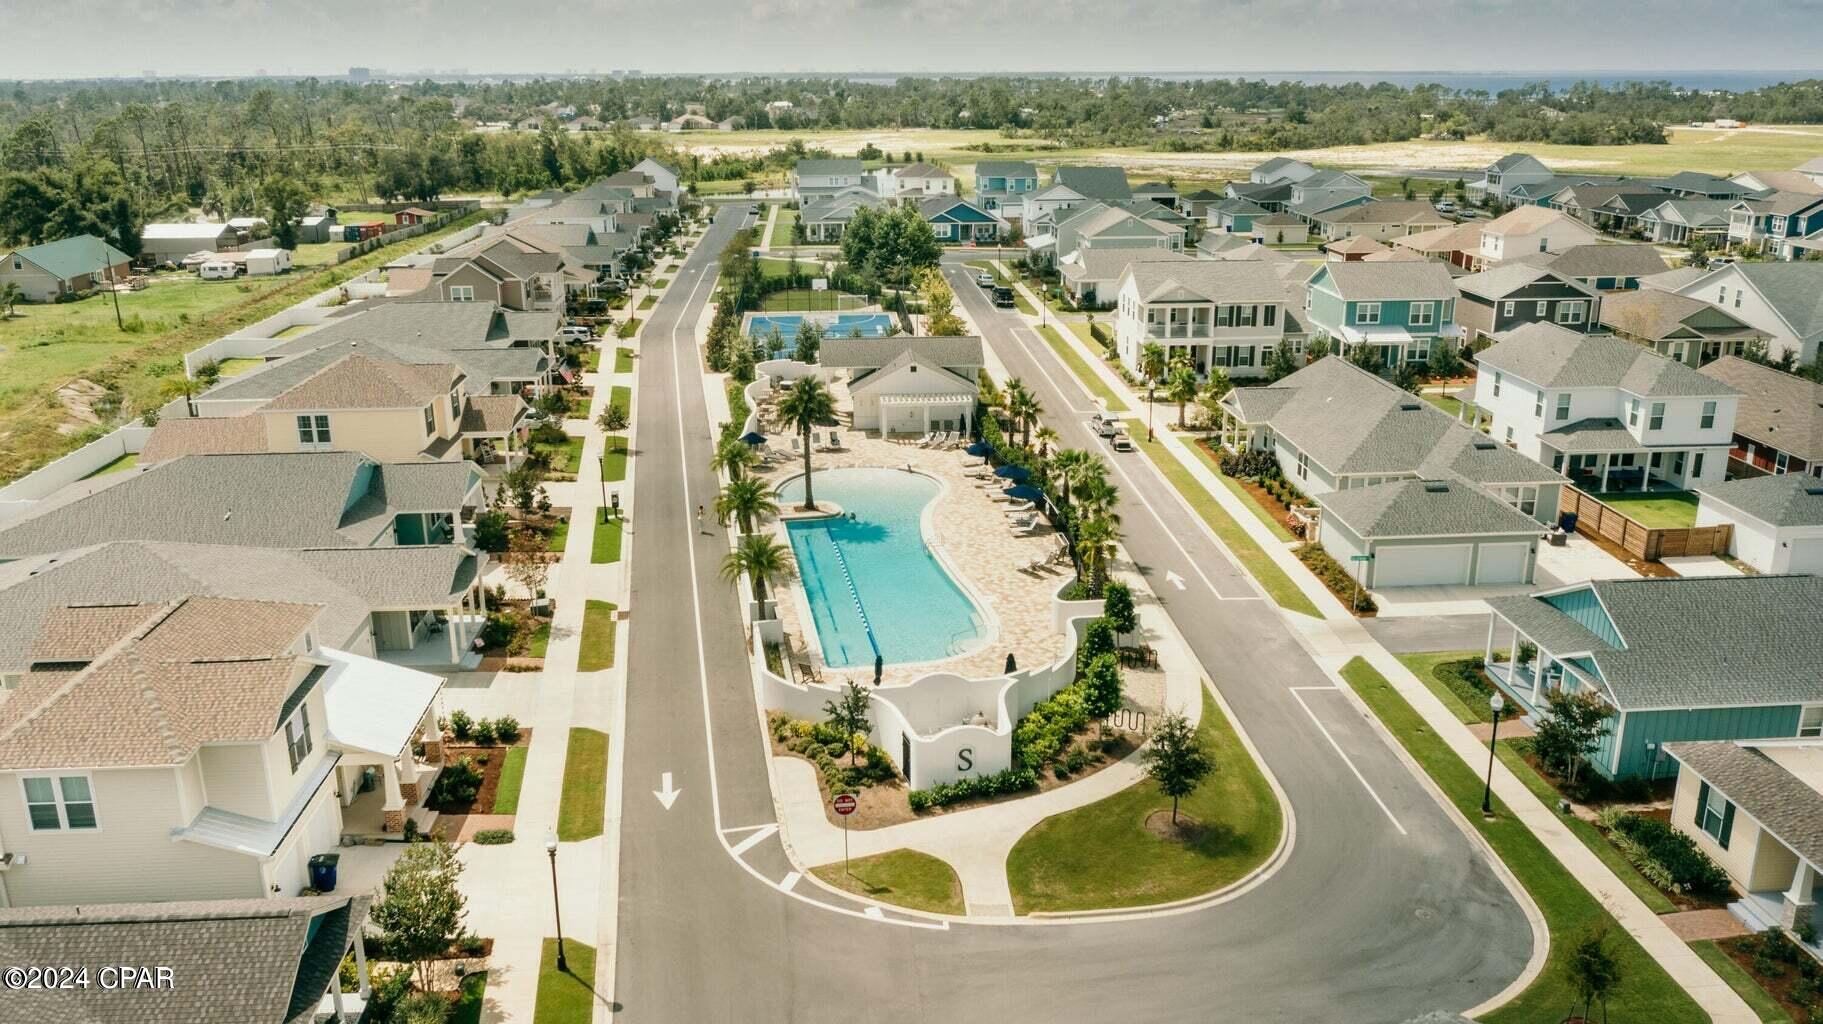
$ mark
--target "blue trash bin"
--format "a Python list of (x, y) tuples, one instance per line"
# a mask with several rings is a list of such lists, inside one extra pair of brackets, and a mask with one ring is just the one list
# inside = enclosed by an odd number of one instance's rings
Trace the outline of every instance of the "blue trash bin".
[(1578, 519), (1578, 514), (1573, 512), (1567, 512), (1560, 514), (1559, 525), (1562, 530), (1567, 533), (1575, 533)]
[(310, 883), (311, 887), (321, 893), (334, 892), (337, 882), (337, 869), (340, 854), (328, 853), (312, 856), (308, 863)]

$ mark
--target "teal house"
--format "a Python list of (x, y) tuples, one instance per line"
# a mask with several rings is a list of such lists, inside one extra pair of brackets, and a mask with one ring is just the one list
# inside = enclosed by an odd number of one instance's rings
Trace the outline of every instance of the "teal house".
[(1345, 356), (1364, 344), (1376, 350), (1384, 367), (1423, 362), (1440, 346), (1457, 344), (1460, 333), (1455, 322), (1455, 307), (1459, 293), (1445, 265), (1434, 261), (1357, 262), (1325, 262), (1307, 284), (1307, 317), (1311, 330), (1328, 336), (1336, 353)]
[(1019, 206), (1027, 194), (1038, 190), (1038, 173), (1034, 164), (1028, 161), (980, 161), (975, 166), (975, 194), (980, 206), (989, 211), (996, 211), (1005, 206)]
[(1488, 672), (1529, 718), (1548, 715), (1548, 697), (1554, 690), (1597, 693), (1613, 711), (1590, 761), (1593, 768), (1608, 779), (1663, 778), (1677, 773), (1676, 761), (1667, 755), (1664, 744), (1685, 741), (1818, 737), (1823, 734), (1823, 635), (1816, 627), (1817, 609), (1823, 606), (1823, 577), (1770, 575), (1590, 581), (1530, 595), (1488, 598), (1491, 614), (1485, 655)]
[(966, 199), (954, 196), (938, 196), (924, 200), (919, 207), (921, 213), (931, 225), (938, 241), (944, 243), (991, 243), (999, 240), (1006, 225), (1004, 221), (995, 214)]

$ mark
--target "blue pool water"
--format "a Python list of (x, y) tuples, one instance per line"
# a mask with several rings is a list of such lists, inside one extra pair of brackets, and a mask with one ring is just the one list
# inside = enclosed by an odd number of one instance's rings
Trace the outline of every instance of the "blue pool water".
[[(964, 651), (985, 634), (986, 618), (925, 545), (920, 523), (923, 508), (938, 496), (939, 484), (928, 477), (893, 469), (835, 469), (814, 474), (814, 491), (819, 504), (831, 501), (857, 517), (788, 523), (788, 533), (826, 664), (834, 668), (872, 666), (876, 652), (888, 663), (920, 662), (944, 658)], [(780, 487), (780, 505), (802, 503), (803, 481), (800, 476)]]
[[(837, 314), (831, 319), (812, 317), (813, 321), (821, 324), (826, 338), (851, 338), (858, 329), (862, 337), (886, 337), (893, 331), (894, 319), (890, 313), (863, 313), (859, 314)], [(804, 315), (800, 314), (764, 314), (753, 316), (749, 322), (749, 336), (754, 337), (766, 337), (776, 328), (787, 341), (794, 338)]]

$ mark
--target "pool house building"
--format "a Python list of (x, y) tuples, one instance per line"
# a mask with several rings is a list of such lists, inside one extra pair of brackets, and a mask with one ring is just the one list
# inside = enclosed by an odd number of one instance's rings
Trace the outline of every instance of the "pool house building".
[(895, 434), (927, 435), (934, 431), (970, 432), (978, 393), (978, 376), (984, 364), (982, 343), (979, 337), (931, 337), (905, 335), (881, 338), (832, 338), (822, 343), (820, 365), (845, 384), (853, 405), (853, 427), (858, 430)]

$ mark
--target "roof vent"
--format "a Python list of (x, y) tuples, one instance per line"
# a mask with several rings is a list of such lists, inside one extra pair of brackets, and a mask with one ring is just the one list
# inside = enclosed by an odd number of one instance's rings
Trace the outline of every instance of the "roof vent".
[(1494, 450), (1499, 446), (1490, 438), (1483, 436), (1478, 436), (1472, 443), (1474, 448), (1480, 450)]
[(1422, 402), (1409, 401), (1400, 401), (1399, 409), (1403, 411), (1416, 411), (1422, 408)]
[(1805, 488), (1805, 494), (1812, 496), (1823, 496), (1823, 486), (1810, 486)]
[(1429, 493), (1447, 493), (1449, 490), (1449, 484), (1445, 481), (1424, 481), (1424, 490)]

